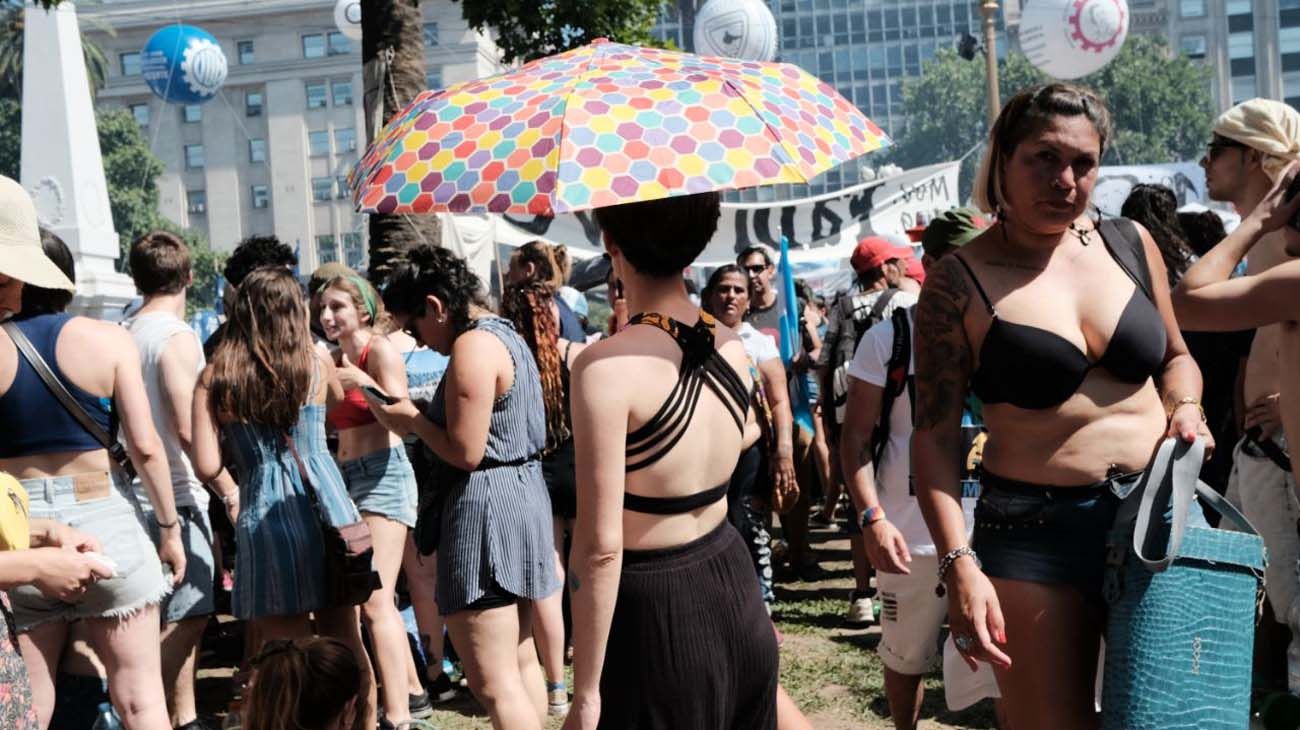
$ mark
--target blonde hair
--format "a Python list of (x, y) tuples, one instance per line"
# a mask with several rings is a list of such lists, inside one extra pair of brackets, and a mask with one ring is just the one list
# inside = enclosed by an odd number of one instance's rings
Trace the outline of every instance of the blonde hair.
[(1092, 123), (1100, 139), (1100, 153), (1104, 154), (1107, 143), (1112, 134), (1111, 116), (1104, 102), (1090, 88), (1064, 83), (1050, 83), (1031, 87), (1019, 93), (1006, 103), (989, 133), (986, 148), (976, 175), (972, 192), (972, 203), (985, 213), (997, 213), (1007, 207), (1004, 190), (1003, 172), (1006, 162), (1020, 143), (1042, 129), (1048, 120), (1057, 117), (1084, 116)]

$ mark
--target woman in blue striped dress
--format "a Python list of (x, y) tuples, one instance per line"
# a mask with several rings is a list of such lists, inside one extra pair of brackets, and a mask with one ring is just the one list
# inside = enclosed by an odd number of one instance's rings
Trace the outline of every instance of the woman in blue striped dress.
[(531, 603), (559, 590), (550, 520), (551, 508), (538, 457), (546, 444), (545, 414), (538, 370), (530, 349), (511, 324), (488, 311), (480, 282), (463, 260), (445, 249), (422, 246), (409, 252), (409, 261), (397, 267), (384, 286), (384, 305), (411, 336), (451, 358), (429, 408), (422, 414), (407, 398), (387, 406), (368, 394), (375, 416), (394, 433), (418, 435), (440, 460), (435, 477), (440, 498), (422, 512), (415, 532), (423, 553), (437, 550), (437, 600), (465, 666), (470, 685), (498, 728), (540, 728), (546, 712), (546, 695), (531, 632)]
[[(309, 617), (314, 614), (319, 632), (347, 643), (360, 658), (366, 656), (361, 640), (357, 608), (328, 605), (325, 577), (325, 551), (318, 514), (308, 489), (314, 488), (322, 509), (334, 525), (360, 522), (359, 512), (349, 498), (340, 473), (326, 447), (324, 425), (325, 404), (343, 397), (330, 360), (314, 350), (308, 326), (306, 303), (297, 280), (286, 268), (258, 268), (241, 283), (223, 339), (200, 378), (194, 396), (193, 450), (195, 471), (207, 483), (223, 471), (221, 433), (240, 488), (240, 511), (234, 523), (238, 547), (232, 610), (237, 617), (251, 620), (259, 642), (312, 635)], [(367, 662), (363, 662), (365, 690), (358, 716), (366, 718), (366, 728), (375, 728), (375, 696)], [(292, 450), (300, 456), (312, 486), (306, 485)]]

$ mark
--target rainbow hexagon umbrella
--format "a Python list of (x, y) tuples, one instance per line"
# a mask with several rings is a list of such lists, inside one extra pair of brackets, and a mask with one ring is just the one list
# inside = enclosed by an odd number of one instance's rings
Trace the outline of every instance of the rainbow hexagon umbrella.
[(827, 169), (891, 143), (885, 133), (831, 87), (794, 65), (730, 60), (600, 41), (527, 64), (512, 72), (421, 94), (385, 126), (350, 176), (357, 211), (377, 213), (485, 212), (551, 215), (668, 196), (780, 183), (805, 182)]

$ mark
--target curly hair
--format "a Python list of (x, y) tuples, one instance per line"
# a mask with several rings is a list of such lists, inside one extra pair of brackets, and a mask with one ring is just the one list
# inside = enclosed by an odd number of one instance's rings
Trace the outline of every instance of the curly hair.
[(318, 637), (266, 642), (255, 662), (256, 669), (246, 702), (247, 714), (245, 727), (249, 730), (321, 730), (337, 721), (349, 702), (359, 695), (362, 680), (361, 667), (351, 649), (341, 642), (331, 638)]
[(460, 334), (469, 328), (471, 307), (488, 308), (487, 298), (481, 282), (463, 259), (448, 249), (422, 245), (410, 249), (403, 260), (396, 261), (382, 288), (383, 305), (397, 317), (420, 316), (425, 310), (427, 296), (433, 296), (440, 300), (447, 309), (455, 333)]
[(570, 267), (569, 255), (566, 247), (559, 244), (551, 245), (535, 239), (527, 243), (517, 249), (513, 255), (511, 263), (517, 266), (533, 264), (535, 272), (533, 281), (545, 284), (553, 291), (558, 289), (566, 283)]
[(297, 262), (297, 258), (292, 248), (282, 242), (274, 235), (254, 235), (243, 239), (230, 255), (223, 270), (223, 276), (229, 284), (238, 287), (251, 272), (259, 268), (276, 266), (292, 268)]
[(562, 373), (561, 355), (558, 347), (559, 327), (552, 310), (554, 295), (545, 282), (540, 281), (509, 288), (505, 293), (502, 305), (502, 314), (510, 320), (526, 341), (535, 358), (539, 371), (545, 407), (547, 431), (546, 453), (551, 453), (570, 438), (572, 434), (565, 404), (566, 398)]
[(1051, 120), (1058, 117), (1084, 117), (1090, 121), (1100, 140), (1099, 154), (1104, 154), (1108, 142), (1113, 134), (1111, 116), (1105, 104), (1095, 92), (1083, 86), (1059, 82), (1033, 86), (1019, 93), (1006, 103), (989, 133), (987, 146), (978, 171), (972, 192), (973, 203), (984, 212), (994, 213), (1007, 208), (1003, 186), (1004, 167), (1019, 144), (1040, 131)]
[(1223, 220), (1214, 211), (1207, 210), (1198, 212), (1178, 213), (1178, 219), (1186, 241), (1193, 252), (1198, 256), (1204, 256), (1227, 235)]
[(301, 288), (291, 271), (277, 267), (264, 267), (251, 272), (242, 283), (230, 310), (224, 337), (212, 357), (209, 402), (214, 413), (228, 414), (237, 421), (265, 425), (286, 432), (298, 422), (300, 409), (309, 399), (315, 357)]
[(1177, 198), (1171, 189), (1163, 185), (1147, 184), (1135, 184), (1121, 207), (1121, 215), (1142, 224), (1150, 233), (1160, 252), (1167, 270), (1169, 285), (1174, 287), (1190, 265), (1193, 253), (1184, 238), (1177, 211)]

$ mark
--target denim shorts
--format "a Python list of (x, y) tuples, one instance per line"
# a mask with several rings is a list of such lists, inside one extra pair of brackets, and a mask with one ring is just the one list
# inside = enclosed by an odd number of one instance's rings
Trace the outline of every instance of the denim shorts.
[(416, 479), (404, 446), (400, 445), (340, 463), (340, 469), (349, 495), (360, 512), (376, 514), (414, 528), (416, 522), (418, 497)]
[(975, 524), (972, 543), (985, 574), (991, 577), (1047, 584), (1064, 584), (1076, 586), (1090, 599), (1101, 600), (1106, 564), (1108, 538), (1122, 500), (1140, 480), (1142, 472), (1121, 475), (1086, 486), (1068, 487), (1039, 485), (1005, 478), (985, 472), (982, 477), (982, 492), (974, 512)]
[(74, 604), (47, 598), (32, 585), (20, 586), (9, 592), (18, 631), (22, 632), (52, 620), (70, 621), (83, 618), (125, 617), (147, 606), (160, 603), (170, 591), (170, 582), (166, 580), (155, 548), (146, 531), (142, 513), (127, 492), (132, 487), (124, 480), (120, 483), (105, 471), (75, 475), (21, 480), (29, 496), (31, 518), (49, 519), (88, 533), (100, 541), (103, 553), (116, 564), (117, 576), (90, 584), (82, 599)]
[[(186, 570), (183, 580), (162, 603), (162, 622), (175, 623), (185, 619), (208, 616), (215, 613), (215, 563), (213, 549), (212, 527), (206, 510), (193, 506), (177, 506), (178, 521), (186, 558)], [(160, 538), (160, 531), (151, 512), (146, 512), (146, 520), (152, 540), (157, 544)]]

